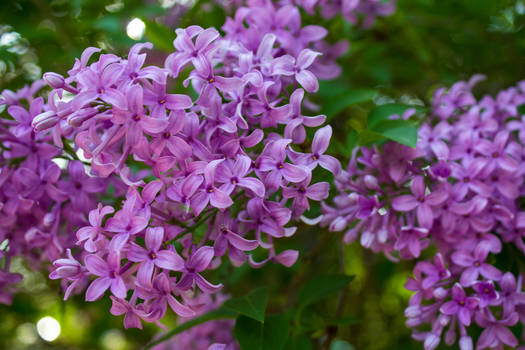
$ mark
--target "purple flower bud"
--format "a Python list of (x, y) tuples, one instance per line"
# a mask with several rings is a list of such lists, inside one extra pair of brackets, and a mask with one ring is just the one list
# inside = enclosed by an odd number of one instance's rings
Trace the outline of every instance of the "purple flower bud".
[(48, 72), (43, 74), (43, 78), (46, 83), (51, 87), (54, 89), (59, 89), (64, 87), (65, 83), (64, 77), (61, 75), (57, 73), (52, 72)]

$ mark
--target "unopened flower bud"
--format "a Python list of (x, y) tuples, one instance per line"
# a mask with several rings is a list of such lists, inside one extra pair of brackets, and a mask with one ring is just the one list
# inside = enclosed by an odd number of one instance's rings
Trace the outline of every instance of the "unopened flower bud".
[(37, 131), (42, 131), (50, 128), (54, 126), (58, 123), (59, 119), (54, 111), (48, 111), (39, 114), (33, 119), (32, 124), (33, 128)]
[(473, 350), (473, 342), (471, 337), (467, 336), (462, 336), (459, 341), (459, 346), (461, 350)]
[(47, 72), (49, 73), (44, 73), (43, 78), (46, 83), (50, 86), (55, 89), (63, 88), (65, 83), (64, 77), (61, 75), (57, 73), (51, 72)]

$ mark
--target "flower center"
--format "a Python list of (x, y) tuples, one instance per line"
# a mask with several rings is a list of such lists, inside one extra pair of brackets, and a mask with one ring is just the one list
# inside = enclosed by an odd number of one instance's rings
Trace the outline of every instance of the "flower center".
[(154, 259), (156, 259), (156, 254), (154, 252), (150, 252), (149, 254), (149, 258), (153, 260)]

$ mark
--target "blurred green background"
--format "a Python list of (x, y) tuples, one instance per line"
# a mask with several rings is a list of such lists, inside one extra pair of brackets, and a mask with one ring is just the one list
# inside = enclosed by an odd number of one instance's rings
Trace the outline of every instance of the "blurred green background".
[[(390, 17), (378, 19), (374, 27), (364, 30), (351, 26), (340, 17), (327, 22), (319, 18), (305, 17), (304, 22), (325, 25), (329, 30), (329, 40), (334, 42), (343, 38), (351, 41), (350, 51), (340, 60), (344, 73), (336, 82), (324, 83), (315, 101), (327, 105), (334, 96), (333, 89), (343, 94), (348, 89), (372, 89), (376, 91), (370, 101), (346, 106), (328, 117), (336, 132), (333, 150), (342, 161), (348, 159), (352, 140), (348, 136), (375, 104), (387, 101), (427, 105), (435, 88), (481, 73), (489, 78), (476, 89), (478, 94), (493, 93), (512, 85), (525, 76), (525, 29), (525, 2), (512, 0), (461, 0), (455, 1), (399, 0), (397, 11)], [(96, 0), (47, 0), (19, 1), (4, 0), (0, 2), (0, 89), (16, 89), (39, 78), (43, 72), (52, 71), (65, 74), (86, 46), (96, 46), (123, 56), (135, 41), (126, 33), (129, 22), (138, 17), (145, 25), (145, 35), (140, 39), (155, 42), (155, 53), (149, 57), (151, 63), (162, 64), (171, 46), (174, 28), (191, 24), (221, 27), (228, 12), (212, 1)], [(409, 331), (404, 325), (403, 311), (410, 296), (403, 286), (412, 268), (412, 262), (393, 264), (384, 257), (362, 249), (357, 243), (342, 247), (341, 234), (328, 233), (318, 228), (300, 227), (294, 238), (279, 243), (281, 249), (292, 247), (301, 251), (300, 262), (290, 269), (273, 265), (255, 271), (245, 266), (235, 269), (225, 264), (210, 277), (214, 281), (221, 280), (227, 287), (226, 292), (234, 296), (243, 295), (257, 286), (268, 285), (271, 293), (269, 312), (280, 310), (294, 304), (297, 289), (308, 277), (319, 273), (342, 272), (356, 275), (341, 305), (335, 296), (310, 310), (312, 319), (334, 316), (339, 304), (343, 315), (356, 318), (354, 323), (339, 327), (336, 337), (346, 342), (336, 342), (336, 349), (423, 349), (421, 344), (411, 340)], [(47, 272), (34, 271), (18, 261), (15, 268), (26, 276), (12, 306), (0, 306), (0, 349), (137, 349), (149, 341), (158, 328), (147, 325), (143, 331), (123, 329), (122, 318), (109, 315), (109, 298), (93, 303), (85, 303), (80, 295), (63, 302), (59, 284), (46, 279)], [(44, 316), (53, 316), (61, 324), (61, 334), (54, 342), (48, 343), (39, 338), (35, 329), (36, 322)], [(313, 339), (322, 339), (325, 329), (312, 333)], [(171, 328), (177, 321), (172, 317), (164, 322)]]

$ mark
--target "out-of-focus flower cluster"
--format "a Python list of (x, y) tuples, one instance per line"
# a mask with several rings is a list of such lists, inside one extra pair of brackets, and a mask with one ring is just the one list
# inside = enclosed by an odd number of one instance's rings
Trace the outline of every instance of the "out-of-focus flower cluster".
[[(186, 331), (179, 334), (171, 339), (152, 348), (154, 350), (199, 350), (203, 349), (214, 350), (239, 350), (239, 346), (233, 337), (232, 331), (235, 321), (233, 320), (215, 320), (191, 328)], [(217, 309), (227, 297), (218, 292), (213, 297), (208, 294), (200, 294), (198, 302), (204, 306), (199, 314)], [(191, 318), (181, 318), (179, 324), (183, 324), (191, 320)]]
[(63, 158), (63, 152), (54, 143), (60, 144), (60, 137), (54, 140), (52, 134), (34, 133), (31, 124), (34, 118), (42, 112), (50, 108), (41, 97), (35, 98), (34, 95), (46, 84), (42, 81), (37, 81), (31, 86), (15, 92), (5, 89), (2, 94), (2, 101), (12, 119), (0, 119), (0, 258), (3, 263), (0, 272), (0, 302), (8, 304), (11, 302), (14, 285), (22, 279), (22, 275), (9, 272), (12, 260), (15, 256), (23, 256), (31, 267), (38, 268), (41, 260), (52, 261), (60, 257), (66, 247), (73, 246), (75, 228), (87, 224), (85, 210), (97, 205), (96, 193), (103, 192), (111, 180), (88, 177), (81, 162), (72, 160), (65, 169), (61, 169), (53, 160)]
[(341, 14), (346, 20), (353, 24), (357, 24), (361, 21), (363, 28), (369, 28), (374, 24), (376, 17), (383, 17), (388, 16), (394, 12), (396, 7), (396, 0), (344, 0), (340, 1), (330, 0), (282, 0), (281, 3), (294, 4), (303, 7), (308, 14), (312, 15), (319, 11), (322, 17), (329, 19)]
[[(38, 86), (16, 93), (4, 90), (2, 98), (12, 119), (1, 119), (1, 241), (5, 243), (2, 252), (7, 262), (0, 279), (4, 302), (9, 300), (11, 284), (21, 277), (9, 273), (9, 259), (17, 254), (37, 260), (54, 260), (51, 279), (61, 279), (66, 290), (65, 297), (85, 290), (86, 301), (98, 300), (109, 288), (113, 301), (112, 314), (124, 316), (124, 326), (142, 328), (141, 320), (159, 323), (169, 308), (182, 317), (192, 317), (203, 309), (198, 295), (215, 293), (223, 287), (220, 281), (211, 283), (205, 271), (217, 268), (225, 256), (236, 266), (247, 262), (256, 269), (271, 261), (289, 266), (295, 263), (299, 253), (293, 250), (275, 251), (273, 240), (295, 234), (293, 223), (313, 202), (328, 198), (329, 183), (312, 181), (312, 172), (319, 166), (336, 175), (341, 171), (339, 161), (326, 154), (332, 131), (329, 125), (319, 128), (307, 144), (307, 129), (322, 126), (326, 116), (304, 116), (302, 109), (305, 93), (318, 91), (318, 79), (337, 76), (340, 70), (334, 60), (334, 51), (323, 42), (327, 29), (313, 25), (302, 27), (298, 7), (258, 1), (240, 9), (224, 25), (224, 36), (213, 28), (204, 29), (196, 25), (176, 30), (175, 51), (166, 59), (165, 67), (145, 66), (147, 43), (135, 44), (125, 59), (112, 54), (98, 54), (98, 48), (87, 48), (65, 77), (56, 73), (46, 73), (43, 78), (52, 88), (47, 101), (32, 97)], [(185, 92), (190, 84), (197, 96), (169, 93), (175, 87)], [(52, 161), (61, 157), (67, 159), (67, 166), (62, 170)]]
[[(518, 347), (519, 341), (509, 328), (525, 320), (525, 295), (522, 291), (522, 278), (510, 272), (502, 271), (494, 265), (497, 253), (513, 253), (519, 261), (525, 253), (525, 215), (521, 200), (525, 190), (523, 179), (525, 168), (525, 119), (518, 110), (525, 102), (525, 83), (500, 92), (495, 99), (487, 95), (477, 101), (470, 90), (481, 77), (477, 76), (467, 82), (456, 83), (449, 90), (439, 89), (434, 93), (432, 114), (419, 131), (418, 145), (415, 149), (393, 143), (385, 144), (383, 149), (362, 147), (355, 151), (347, 169), (343, 171), (336, 182), (339, 192), (331, 206), (323, 204), (322, 224), (329, 225), (331, 231), (346, 231), (344, 241), (349, 243), (359, 238), (362, 246), (384, 253), (392, 260), (420, 258), (422, 251), (431, 246), (438, 251), (433, 260), (423, 260), (416, 264), (413, 277), (408, 280), (406, 288), (415, 292), (406, 311), (407, 325), (413, 329), (413, 337), (424, 342), (425, 349), (435, 349), (443, 338), (447, 345), (455, 344), (459, 331), (459, 345), (462, 350), (473, 349), (472, 333), (467, 328), (475, 324), (483, 329), (476, 343), (476, 349)], [(401, 117), (409, 118), (415, 110), (409, 110)]]

